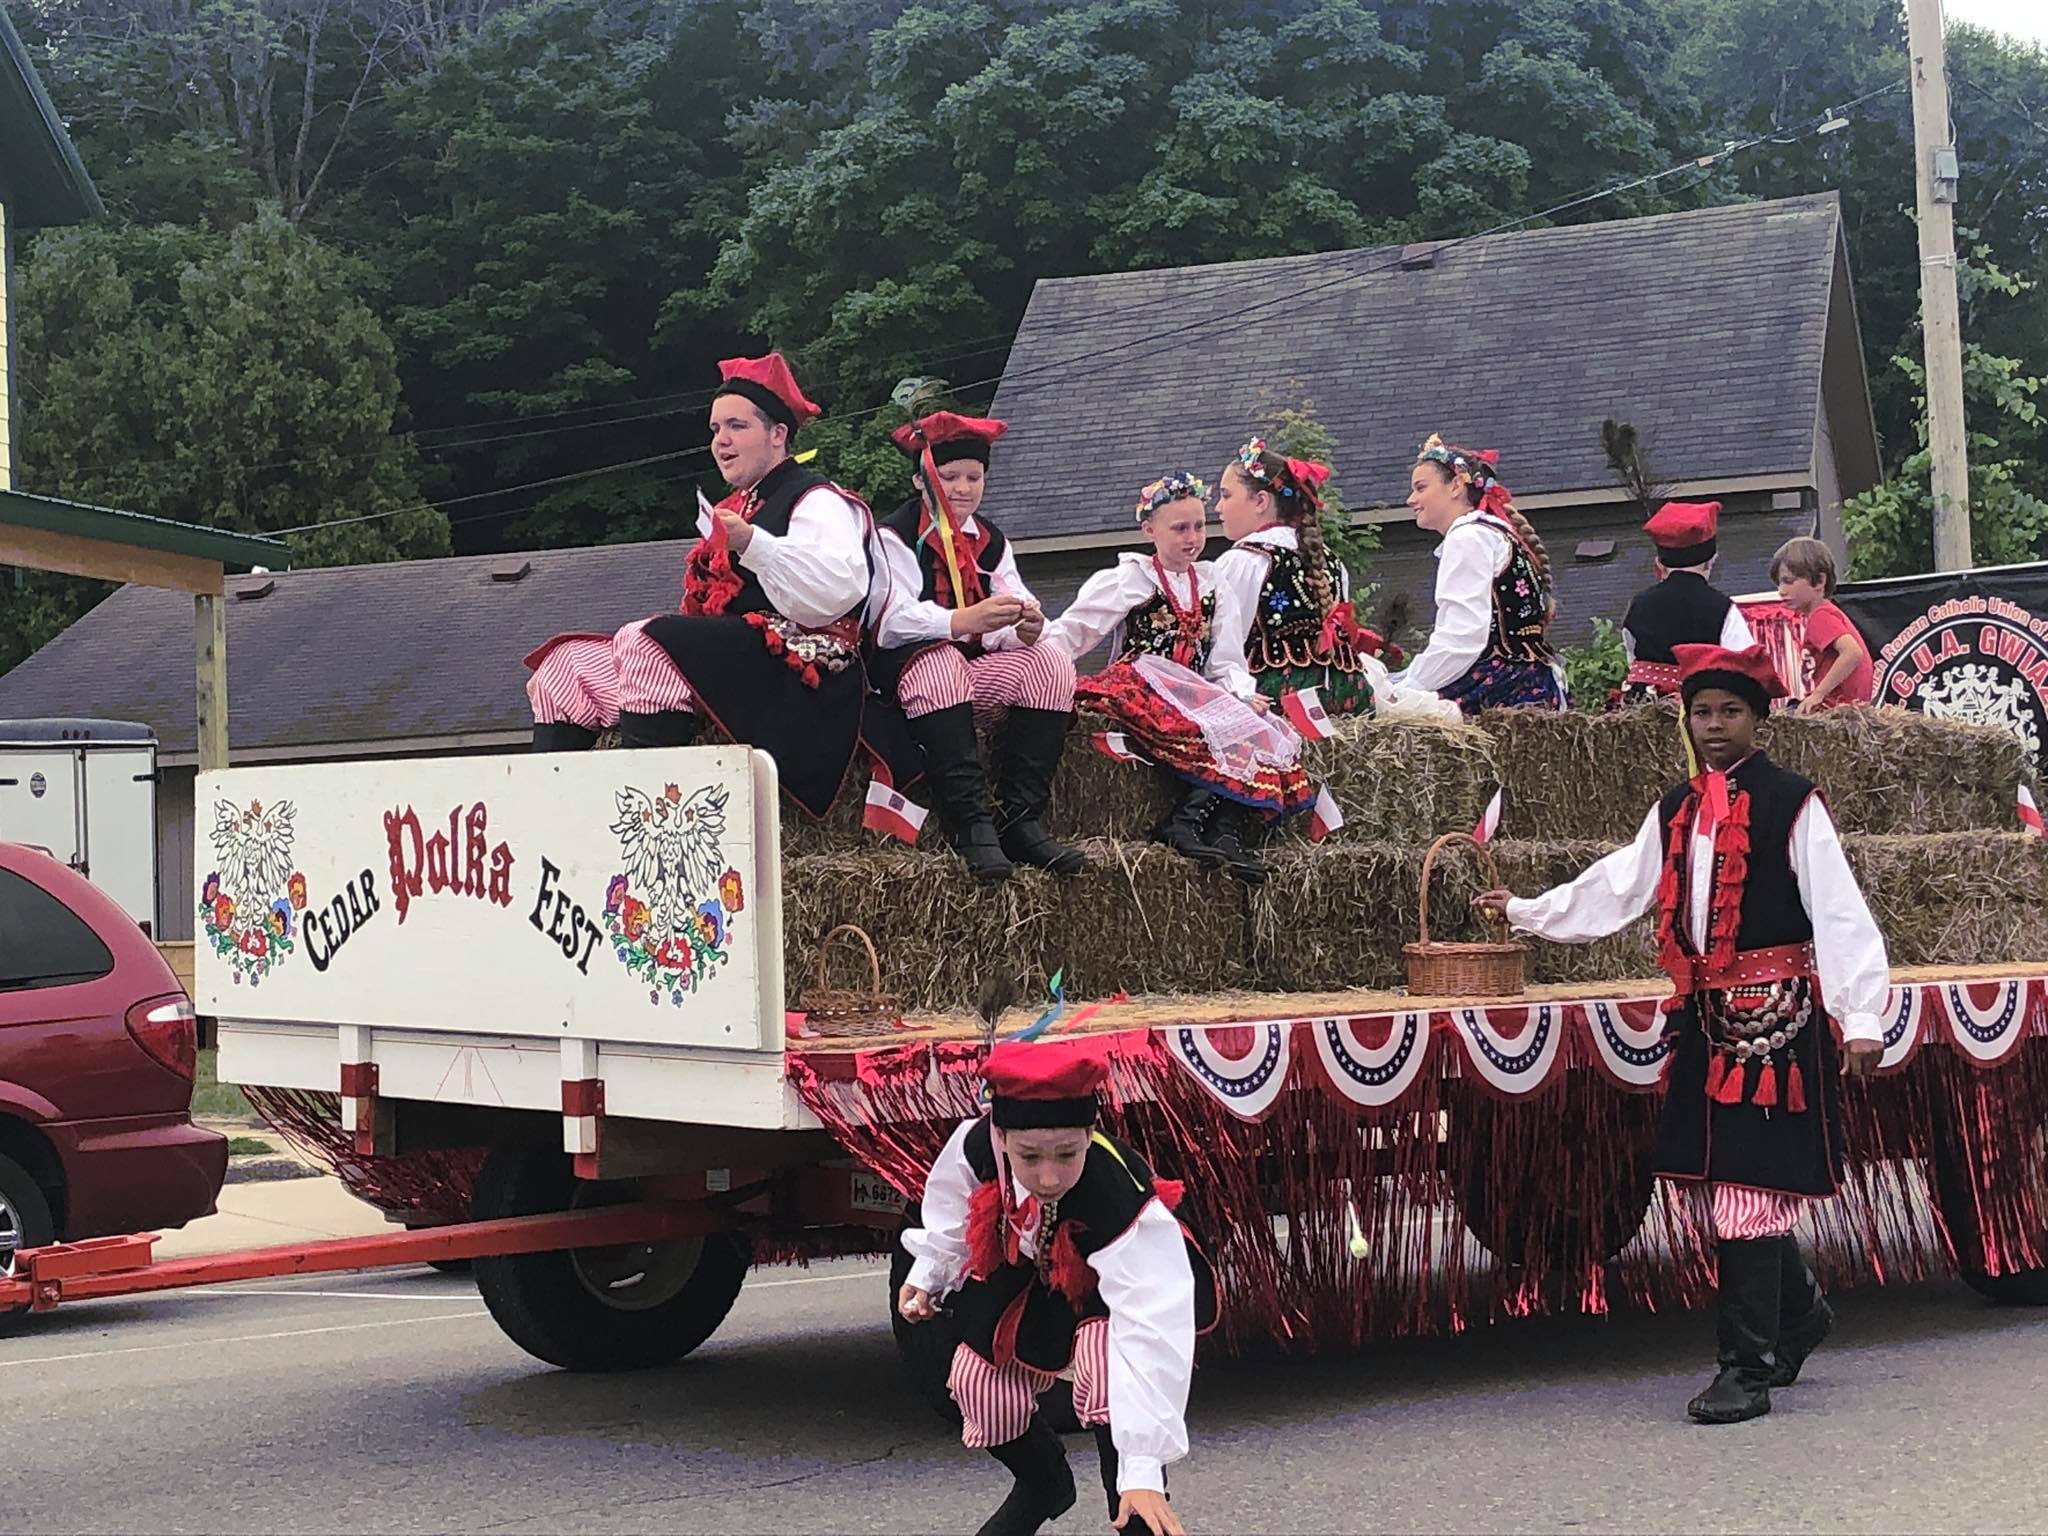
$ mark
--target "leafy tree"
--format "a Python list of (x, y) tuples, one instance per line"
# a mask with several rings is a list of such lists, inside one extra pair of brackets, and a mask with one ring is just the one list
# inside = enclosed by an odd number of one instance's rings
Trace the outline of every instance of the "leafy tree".
[[(2048, 554), (2048, 501), (2042, 494), (2043, 422), (2037, 399), (2044, 382), (2018, 358), (1998, 354), (1976, 341), (1964, 342), (1964, 380), (1973, 561), (1981, 566), (2036, 560)], [(1919, 447), (1885, 483), (1844, 503), (1842, 512), (1851, 555), (1851, 575), (1859, 579), (1912, 573), (1933, 568), (1932, 454), (1928, 446), (1924, 368), (1918, 350), (1894, 355), (1890, 365), (1917, 390)], [(1995, 300), (2016, 300), (2032, 290), (2035, 284), (2000, 269), (1980, 244), (1971, 259), (1958, 263), (1958, 279), (1966, 311), (1966, 332), (1994, 333)]]
[[(198, 228), (91, 225), (44, 235), (25, 264), (17, 298), (22, 415), (21, 484), (38, 492), (251, 533), (307, 527), (292, 539), (295, 564), (335, 564), (435, 554), (447, 549), (447, 519), (417, 499), (415, 455), (407, 438), (394, 432), (399, 387), (392, 346), (358, 291), (355, 266), (270, 211), (226, 237)], [(0, 663), (18, 658), (83, 609), (98, 589), (53, 578), (0, 593)]]

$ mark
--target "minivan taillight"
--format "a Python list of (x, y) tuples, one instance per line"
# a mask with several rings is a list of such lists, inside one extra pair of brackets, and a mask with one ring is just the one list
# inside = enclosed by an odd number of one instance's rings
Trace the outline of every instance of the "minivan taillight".
[(196, 1013), (188, 997), (148, 999), (131, 1007), (126, 1016), (126, 1027), (132, 1038), (155, 1061), (187, 1082), (195, 1077), (197, 1044)]

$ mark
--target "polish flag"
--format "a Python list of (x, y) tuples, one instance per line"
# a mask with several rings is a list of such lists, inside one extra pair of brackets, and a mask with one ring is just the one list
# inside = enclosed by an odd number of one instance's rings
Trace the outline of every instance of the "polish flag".
[(1285, 692), (1281, 698), (1283, 713), (1301, 736), (1309, 740), (1322, 740), (1330, 738), (1334, 733), (1334, 727), (1320, 700), (1318, 689), (1312, 688)]
[(1139, 763), (1149, 760), (1131, 747), (1124, 732), (1102, 731), (1093, 734), (1092, 741), (1094, 746), (1105, 755), (1122, 762)]
[(1472, 835), (1476, 843), (1483, 844), (1491, 840), (1496, 834), (1500, 820), (1502, 805), (1502, 793), (1497, 789), (1475, 827)]
[(1312, 809), (1309, 834), (1312, 843), (1319, 843), (1345, 824), (1341, 810), (1327, 786), (1321, 786)]
[(2048, 835), (2048, 829), (2044, 829), (2043, 816), (2029, 790), (2024, 784), (2018, 789), (2018, 817), (2024, 827), (2037, 836)]
[(899, 792), (879, 781), (873, 781), (868, 786), (863, 817), (863, 828), (893, 836), (908, 844), (914, 844), (929, 813), (926, 809), (909, 800)]

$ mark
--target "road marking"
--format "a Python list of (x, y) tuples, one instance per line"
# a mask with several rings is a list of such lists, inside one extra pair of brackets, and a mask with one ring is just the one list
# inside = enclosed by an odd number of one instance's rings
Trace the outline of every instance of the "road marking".
[(889, 1272), (880, 1268), (840, 1274), (817, 1275), (777, 1280), (750, 1282), (744, 1289), (763, 1289), (787, 1286), (805, 1285), (867, 1279), (885, 1275)]
[(265, 1342), (345, 1332), (409, 1326), (422, 1323), (485, 1317), (489, 1315), (483, 1308), (397, 1320), (339, 1325), (202, 1339), (19, 1359), (0, 1359), (0, 1369), (105, 1358), (137, 1354), (257, 1342)]

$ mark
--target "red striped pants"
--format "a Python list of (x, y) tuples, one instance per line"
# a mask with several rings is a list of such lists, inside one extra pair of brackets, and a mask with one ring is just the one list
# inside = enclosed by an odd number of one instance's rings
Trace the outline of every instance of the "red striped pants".
[(1750, 1240), (1783, 1237), (1795, 1228), (1802, 1203), (1799, 1197), (1737, 1185), (1715, 1183), (1710, 1186), (1713, 1225), (1717, 1238), (1724, 1240)]
[[(1056, 1375), (1014, 1362), (996, 1367), (964, 1344), (957, 1347), (947, 1386), (963, 1415), (962, 1442), (970, 1448), (984, 1449), (1012, 1441), (1025, 1433), (1037, 1408), (1038, 1398), (1054, 1386)], [(1082, 1322), (1075, 1331), (1072, 1367), (1075, 1414), (1082, 1425), (1091, 1426), (1109, 1423), (1108, 1380), (1108, 1319), (1097, 1318)]]
[(690, 708), (690, 690), (665, 651), (645, 635), (646, 618), (622, 627), (609, 641), (585, 638), (567, 640), (553, 648), (528, 678), (527, 691), (536, 724), (572, 723), (600, 731), (617, 724), (621, 712), (647, 714)]
[(946, 708), (971, 702), (978, 719), (1012, 707), (1057, 711), (1071, 710), (1077, 675), (1073, 659), (1060, 649), (1042, 642), (1035, 645), (985, 652), (970, 659), (950, 644), (935, 644), (917, 655), (906, 668), (898, 685), (898, 697), (906, 715), (912, 719)]

